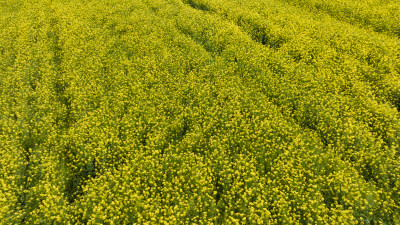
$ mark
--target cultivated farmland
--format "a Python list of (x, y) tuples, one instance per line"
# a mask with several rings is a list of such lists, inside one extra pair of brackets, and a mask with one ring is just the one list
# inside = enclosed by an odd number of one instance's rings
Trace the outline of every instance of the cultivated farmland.
[(0, 224), (372, 224), (400, 224), (400, 2), (395, 0), (74, 0), (0, 0)]

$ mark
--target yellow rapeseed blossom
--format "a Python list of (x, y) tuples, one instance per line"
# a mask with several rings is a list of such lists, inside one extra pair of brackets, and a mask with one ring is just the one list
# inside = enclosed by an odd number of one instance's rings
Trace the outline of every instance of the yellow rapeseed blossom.
[(398, 224), (400, 203), (400, 116), (400, 53), (398, 3), (372, 0), (367, 3), (361, 1), (281, 0), (138, 0), (134, 1), (38, 0), (7, 0), (0, 7), (0, 224)]

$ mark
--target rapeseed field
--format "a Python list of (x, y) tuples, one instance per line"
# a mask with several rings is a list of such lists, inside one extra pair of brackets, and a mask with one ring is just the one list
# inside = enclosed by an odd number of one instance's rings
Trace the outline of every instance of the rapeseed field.
[(263, 224), (400, 224), (400, 2), (395, 0), (72, 0), (0, 0), (0, 224)]

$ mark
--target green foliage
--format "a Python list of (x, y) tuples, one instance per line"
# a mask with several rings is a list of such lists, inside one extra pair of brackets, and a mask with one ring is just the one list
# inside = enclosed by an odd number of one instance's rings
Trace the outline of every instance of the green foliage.
[(400, 224), (400, 82), (400, 46), (397, 14), (389, 18), (400, 6), (393, 1), (371, 1), (269, 0), (144, 0), (132, 1), (56, 0), (16, 1), (11, 0), (0, 4), (0, 224)]

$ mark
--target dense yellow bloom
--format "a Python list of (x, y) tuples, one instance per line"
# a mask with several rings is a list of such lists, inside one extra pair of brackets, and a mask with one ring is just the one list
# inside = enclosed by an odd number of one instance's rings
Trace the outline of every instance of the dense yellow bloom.
[(0, 5), (0, 224), (372, 224), (400, 224), (400, 115), (400, 53), (398, 3), (372, 0), (367, 3), (358, 0), (346, 1), (297, 0), (293, 1), (264, 0), (107, 0), (101, 1), (65, 0), (8, 0)]

